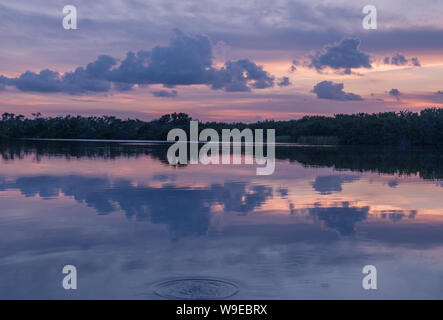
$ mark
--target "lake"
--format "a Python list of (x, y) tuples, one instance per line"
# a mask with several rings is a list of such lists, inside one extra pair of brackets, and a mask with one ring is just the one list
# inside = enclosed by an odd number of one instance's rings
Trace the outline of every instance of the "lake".
[[(283, 145), (277, 147), (275, 174), (257, 177), (254, 165), (206, 165), (170, 166), (166, 158), (167, 145), (147, 142), (94, 142), (25, 141), (0, 143), (0, 299), (154, 299), (177, 298), (282, 299), (443, 299), (443, 152), (424, 148), (411, 150), (365, 147), (333, 147)], [(65, 290), (62, 285), (64, 265), (73, 265), (77, 268), (78, 290)], [(377, 290), (364, 290), (362, 268), (371, 264), (377, 269)]]

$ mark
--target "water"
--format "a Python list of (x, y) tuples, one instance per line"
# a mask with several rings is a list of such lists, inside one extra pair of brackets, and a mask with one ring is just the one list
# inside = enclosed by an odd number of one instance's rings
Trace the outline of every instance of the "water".
[[(422, 149), (410, 151), (389, 149), (283, 146), (278, 148), (275, 174), (271, 176), (255, 176), (255, 165), (186, 166), (174, 167), (166, 162), (166, 146), (153, 143), (59, 142), (3, 142), (0, 147), (0, 298), (63, 299), (161, 299), (165, 298), (294, 299), (330, 299), (351, 298), (376, 299), (443, 298), (443, 154), (437, 150)], [(78, 290), (64, 290), (62, 285), (64, 265), (75, 265), (78, 272)], [(366, 265), (377, 266), (377, 290), (364, 290), (362, 268)]]

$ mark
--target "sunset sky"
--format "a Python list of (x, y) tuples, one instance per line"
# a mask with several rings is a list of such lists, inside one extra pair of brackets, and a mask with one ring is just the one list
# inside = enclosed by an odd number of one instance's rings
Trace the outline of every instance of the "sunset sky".
[[(332, 1), (292, 0), (222, 0), (119, 0), (97, 1), (22, 0), (14, 1), (0, 0), (0, 111), (28, 115), (40, 111), (44, 116), (71, 115), (111, 115), (149, 120), (171, 112), (183, 112), (202, 120), (248, 121), (296, 118), (307, 115), (408, 110), (443, 106), (443, 0), (336, 0)], [(78, 30), (65, 30), (62, 25), (64, 5), (76, 5), (78, 16)], [(361, 26), (365, 15), (361, 10), (369, 3), (377, 8), (377, 30), (366, 30)]]

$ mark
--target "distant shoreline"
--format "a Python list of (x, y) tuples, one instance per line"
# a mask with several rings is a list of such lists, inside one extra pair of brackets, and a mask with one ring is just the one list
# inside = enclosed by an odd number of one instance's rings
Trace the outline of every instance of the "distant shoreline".
[[(339, 114), (332, 117), (322, 116), (306, 116), (300, 119), (280, 121), (269, 120), (252, 123), (198, 122), (198, 130), (213, 129), (220, 135), (224, 129), (230, 130), (237, 129), (241, 131), (247, 129), (255, 130), (262, 129), (266, 132), (269, 128), (275, 130), (275, 139), (276, 143), (296, 145), (384, 145), (404, 147), (417, 146), (443, 146), (443, 108), (428, 108), (417, 113), (408, 111), (379, 113)], [(110, 141), (136, 143), (144, 142), (153, 143), (168, 143), (167, 138), (169, 132), (174, 129), (181, 129), (189, 133), (190, 124), (193, 119), (185, 113), (177, 113), (167, 114), (151, 121), (144, 121), (136, 119), (121, 119), (111, 116), (94, 116), (86, 117), (78, 116), (42, 117), (40, 113), (34, 114), (33, 118), (28, 118), (10, 113), (4, 113), (0, 119), (0, 138), (60, 140), (83, 141)]]
[[(64, 139), (42, 138), (21, 138), (17, 140), (28, 141), (43, 141), (66, 142), (92, 142), (115, 143), (124, 143), (133, 144), (141, 143), (150, 144), (172, 144), (177, 142), (172, 141), (150, 140), (117, 140), (109, 139), (111, 140), (103, 139)], [(290, 143), (277, 142), (273, 143), (267, 142), (263, 142), (264, 145), (270, 144), (274, 144), (277, 146), (284, 146), (307, 147), (333, 147), (339, 145), (318, 145), (312, 144)], [(210, 143), (229, 144), (236, 145), (240, 144), (245, 145), (247, 144), (244, 142), (239, 143), (235, 142), (230, 143), (219, 141), (221, 142), (195, 141), (191, 141), (181, 141), (178, 143), (192, 143), (205, 144)]]

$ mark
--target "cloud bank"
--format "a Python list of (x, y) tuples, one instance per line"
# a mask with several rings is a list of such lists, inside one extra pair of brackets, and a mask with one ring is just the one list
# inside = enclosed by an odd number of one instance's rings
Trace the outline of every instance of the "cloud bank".
[(85, 67), (78, 67), (74, 71), (63, 74), (47, 69), (43, 70), (38, 73), (27, 71), (16, 78), (8, 78), (0, 75), (0, 89), (6, 86), (15, 86), (18, 90), (45, 93), (59, 93), (76, 94), (106, 92), (112, 89), (120, 91), (126, 91), (132, 89), (136, 85), (144, 85), (161, 84), (166, 87), (173, 87), (179, 85), (206, 85), (215, 90), (221, 89), (230, 92), (238, 91), (242, 92), (273, 87), (275, 78), (261, 67), (248, 59), (243, 59), (235, 61), (227, 61), (223, 67), (217, 69), (213, 64), (213, 54), (211, 41), (207, 36), (201, 35), (190, 36), (177, 30), (167, 46), (157, 46), (148, 51), (128, 52), (122, 61), (107, 55), (100, 55), (96, 61), (90, 63)]

